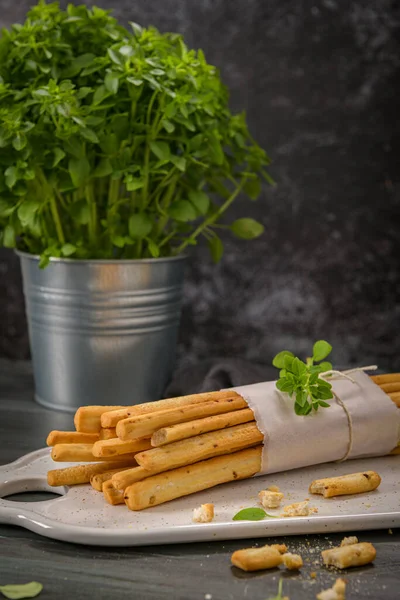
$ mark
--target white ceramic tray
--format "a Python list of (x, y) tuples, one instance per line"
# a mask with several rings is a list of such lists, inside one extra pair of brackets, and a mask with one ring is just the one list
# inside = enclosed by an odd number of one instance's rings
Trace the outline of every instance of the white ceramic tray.
[[(105, 503), (101, 494), (87, 485), (65, 488), (49, 488), (46, 481), (46, 471), (55, 467), (46, 448), (29, 454), (10, 464), (0, 467), (0, 508), (0, 523), (19, 525), (47, 537), (82, 544), (114, 546), (129, 546), (262, 537), (398, 527), (400, 523), (400, 456), (355, 460), (344, 463), (333, 463), (226, 484), (140, 512), (129, 511), (125, 506), (110, 506)], [(285, 503), (292, 503), (310, 497), (310, 505), (318, 507), (318, 513), (309, 517), (285, 518), (272, 518), (257, 522), (232, 521), (232, 517), (243, 507), (258, 506), (257, 492), (273, 484), (278, 485), (285, 494)], [(382, 484), (376, 492), (325, 500), (320, 496), (308, 496), (308, 486), (313, 479), (367, 470), (377, 470), (382, 478)], [(52, 491), (61, 494), (59, 498), (40, 502), (17, 502), (6, 500), (6, 496), (24, 491)], [(215, 503), (215, 519), (211, 524), (192, 523), (193, 508), (207, 502)], [(280, 511), (268, 511), (276, 514)]]

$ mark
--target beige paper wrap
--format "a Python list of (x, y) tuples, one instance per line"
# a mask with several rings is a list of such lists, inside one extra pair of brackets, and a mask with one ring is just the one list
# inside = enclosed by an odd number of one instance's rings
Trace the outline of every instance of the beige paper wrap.
[(297, 416), (294, 411), (294, 400), (276, 389), (276, 382), (266, 382), (232, 388), (246, 400), (254, 413), (257, 425), (264, 436), (264, 445), (260, 475), (345, 459), (387, 455), (398, 443), (400, 436), (400, 411), (385, 393), (363, 371), (350, 374), (355, 383), (345, 379), (332, 380), (332, 387), (336, 395), (347, 408), (347, 412), (336, 399), (329, 400), (330, 408), (321, 408), (315, 413), (305, 416)]

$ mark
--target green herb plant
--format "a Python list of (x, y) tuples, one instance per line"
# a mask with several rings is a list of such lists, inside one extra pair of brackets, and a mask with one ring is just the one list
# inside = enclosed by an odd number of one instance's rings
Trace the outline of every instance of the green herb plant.
[(327, 408), (331, 405), (325, 401), (333, 398), (332, 385), (328, 382), (320, 378), (321, 373), (327, 372), (332, 370), (332, 363), (323, 360), (332, 352), (332, 346), (324, 340), (320, 340), (314, 344), (312, 357), (306, 359), (306, 363), (294, 356), (293, 352), (283, 351), (277, 354), (273, 360), (273, 366), (280, 369), (279, 378), (276, 384), (277, 389), (288, 394), (292, 398), (294, 398), (294, 407), (296, 415), (307, 415), (321, 407)]
[(240, 520), (257, 521), (262, 520), (267, 517), (272, 518), (277, 518), (277, 516), (266, 513), (263, 509), (256, 507), (249, 508), (243, 509), (236, 513), (232, 519), (233, 520)]
[(0, 586), (0, 593), (5, 597), (11, 600), (21, 600), (27, 598), (32, 598), (38, 596), (43, 589), (43, 585), (38, 582), (33, 581), (26, 584), (12, 584)]
[(161, 32), (132, 23), (128, 32), (105, 9), (69, 5), (65, 12), (55, 3), (40, 2), (28, 13), (26, 23), (3, 30), (0, 42), (0, 245), (41, 255), (41, 266), (45, 266), (50, 257), (70, 257), (80, 259), (124, 259), (180, 255), (204, 236), (215, 262), (221, 258), (224, 246), (217, 232), (226, 227), (241, 239), (254, 239), (263, 232), (263, 225), (250, 218), (240, 218), (229, 226), (218, 222), (241, 192), (254, 201), (260, 193), (262, 180), (273, 183), (266, 169), (270, 159), (249, 134), (244, 114), (232, 114), (229, 108), (229, 96), (216, 68), (208, 64), (202, 51), (189, 50), (180, 35)]

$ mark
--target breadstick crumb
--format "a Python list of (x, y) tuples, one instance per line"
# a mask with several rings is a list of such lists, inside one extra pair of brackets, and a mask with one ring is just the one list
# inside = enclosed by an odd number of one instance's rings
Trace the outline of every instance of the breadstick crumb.
[(332, 566), (340, 569), (344, 569), (350, 567), (366, 565), (374, 560), (376, 556), (376, 550), (371, 543), (359, 543), (355, 544), (346, 545), (322, 551), (321, 555), (325, 566)]
[(345, 537), (341, 542), (341, 547), (349, 545), (357, 544), (358, 542), (358, 538), (355, 536), (348, 536), (350, 537)]
[(273, 509), (279, 507), (284, 497), (284, 493), (267, 490), (261, 490), (258, 495), (260, 501), (263, 507), (267, 509)]
[(345, 600), (345, 596), (346, 584), (345, 580), (338, 578), (332, 588), (325, 590), (321, 591), (317, 596), (317, 600)]
[(287, 547), (283, 544), (281, 545), (277, 544), (275, 545), (268, 545), (258, 548), (248, 548), (239, 550), (233, 553), (231, 557), (231, 561), (233, 565), (245, 571), (256, 571), (274, 568), (280, 565), (283, 561), (282, 554), (286, 552)]
[(309, 504), (309, 500), (304, 500), (306, 501), (291, 504), (283, 507), (283, 512), (281, 516), (286, 517), (293, 517), (308, 516), (318, 512), (318, 508), (308, 506)]
[(297, 554), (288, 553), (284, 553), (282, 557), (284, 565), (285, 565), (288, 570), (296, 570), (300, 569), (303, 565), (303, 561), (301, 556)]
[(206, 504), (202, 504), (200, 507), (193, 509), (193, 522), (204, 523), (211, 522), (214, 517), (214, 504), (210, 503)]

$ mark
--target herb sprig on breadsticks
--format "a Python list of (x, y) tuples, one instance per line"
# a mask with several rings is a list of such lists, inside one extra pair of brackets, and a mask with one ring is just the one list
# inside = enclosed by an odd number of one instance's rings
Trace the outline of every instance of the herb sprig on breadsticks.
[(331, 405), (325, 401), (333, 398), (332, 388), (331, 384), (320, 377), (320, 375), (332, 370), (332, 366), (330, 362), (324, 360), (332, 352), (332, 346), (327, 342), (322, 339), (314, 343), (312, 357), (307, 358), (305, 363), (291, 352), (284, 350), (276, 355), (273, 360), (273, 365), (280, 370), (280, 377), (276, 384), (277, 389), (282, 392), (287, 393), (295, 400), (294, 408), (297, 415), (307, 415), (313, 411), (317, 411), (319, 407), (327, 408)]

